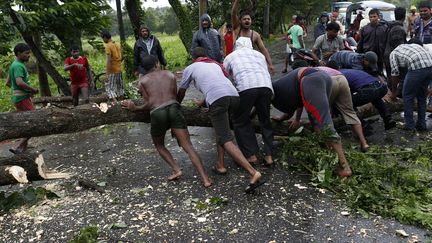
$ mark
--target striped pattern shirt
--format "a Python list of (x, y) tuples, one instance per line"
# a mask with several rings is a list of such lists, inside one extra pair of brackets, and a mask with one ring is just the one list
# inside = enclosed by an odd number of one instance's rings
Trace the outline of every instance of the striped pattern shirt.
[(245, 48), (241, 48), (236, 50), (230, 54), (225, 58), (223, 63), (225, 68), (233, 77), (235, 86), (239, 93), (240, 92), (250, 89), (255, 88), (267, 87), (273, 91), (273, 89), (270, 75), (268, 71), (266, 60), (263, 54), (257, 51), (251, 49)]
[(432, 54), (423, 47), (417, 44), (401, 44), (391, 52), (390, 56), (391, 76), (399, 76), (400, 73), (399, 68), (402, 67), (408, 68), (408, 70), (416, 70), (425, 68), (432, 67)]

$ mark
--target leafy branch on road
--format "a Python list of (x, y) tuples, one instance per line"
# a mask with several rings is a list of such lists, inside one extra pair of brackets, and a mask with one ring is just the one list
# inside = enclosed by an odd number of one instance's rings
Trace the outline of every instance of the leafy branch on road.
[(326, 188), (334, 192), (338, 196), (346, 200), (348, 206), (366, 217), (373, 213), (388, 217), (393, 217), (404, 223), (413, 224), (432, 229), (432, 140), (420, 143), (411, 148), (405, 148), (396, 146), (372, 147), (368, 153), (362, 153), (353, 147), (345, 148), (346, 158), (350, 163), (354, 172), (353, 177), (341, 179), (334, 175), (333, 171), (338, 162), (336, 154), (323, 146), (324, 140), (322, 136), (305, 131), (300, 135), (295, 135), (285, 140), (282, 161), (295, 161), (292, 163), (284, 162), (285, 166), (290, 167), (294, 164), (298, 164), (309, 171), (312, 175), (311, 183), (317, 186)]

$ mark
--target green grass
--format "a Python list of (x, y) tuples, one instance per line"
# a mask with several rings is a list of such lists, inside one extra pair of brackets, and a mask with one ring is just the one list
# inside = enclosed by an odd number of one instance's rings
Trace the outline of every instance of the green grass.
[[(189, 63), (189, 57), (178, 35), (168, 35), (159, 33), (155, 33), (155, 35), (159, 40), (163, 49), (168, 64), (166, 68), (172, 71), (176, 71), (184, 68)], [(0, 75), (0, 112), (8, 112), (16, 110), (11, 102), (11, 89), (5, 85), (5, 81), (8, 65), (13, 61), (14, 57), (13, 55), (0, 57), (0, 69), (2, 66), (5, 71), (1, 77)], [(83, 49), (87, 56), (90, 64), (94, 73), (99, 74), (105, 72), (106, 66), (106, 57), (104, 52), (95, 49), (89, 44), (87, 40), (83, 40)], [(57, 61), (54, 65), (62, 76), (69, 76), (69, 73), (63, 70), (63, 61)], [(56, 84), (49, 76), (49, 82), (51, 90), (53, 96), (59, 95)], [(30, 73), (30, 82), (33, 87), (38, 87), (38, 77), (36, 73)], [(127, 39), (127, 44), (133, 48), (135, 40), (132, 36)], [(125, 86), (129, 89), (133, 88), (130, 83), (134, 80), (125, 79)], [(57, 55), (54, 60), (65, 60)], [(115, 41), (119, 41), (119, 36), (112, 37)], [(50, 55), (56, 55), (56, 53), (50, 52)]]

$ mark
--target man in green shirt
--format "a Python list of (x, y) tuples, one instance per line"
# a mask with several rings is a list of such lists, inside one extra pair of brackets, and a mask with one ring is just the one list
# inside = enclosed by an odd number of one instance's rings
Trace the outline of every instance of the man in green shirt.
[[(282, 72), (282, 73), (286, 73), (288, 64), (292, 65), (291, 64), (290, 61), (291, 57), (296, 51), (297, 49), (301, 49), (305, 48), (304, 42), (303, 38), (304, 32), (302, 25), (304, 25), (305, 18), (301, 16), (296, 16), (296, 20), (294, 26), (290, 27), (287, 33), (287, 43), (289, 44), (291, 51), (286, 57), (285, 63), (285, 67)], [(291, 41), (292, 44), (288, 43)]]
[[(27, 71), (26, 67), (24, 63), (28, 61), (30, 56), (30, 49), (28, 45), (23, 43), (19, 43), (14, 47), (14, 51), (16, 59), (11, 65), (9, 69), (9, 74), (6, 81), (6, 85), (12, 88), (12, 100), (18, 112), (22, 112), (27, 111), (34, 110), (33, 104), (30, 98), (35, 94), (39, 92), (37, 88), (34, 88), (29, 85), (29, 75)], [(27, 148), (28, 140), (31, 138), (23, 138), (20, 142), (16, 149), (10, 149), (11, 152), (16, 154), (24, 152)]]

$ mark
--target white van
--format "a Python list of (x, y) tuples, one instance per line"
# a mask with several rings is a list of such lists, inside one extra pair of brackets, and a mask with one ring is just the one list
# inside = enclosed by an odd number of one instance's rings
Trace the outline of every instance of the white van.
[(354, 3), (348, 6), (346, 11), (345, 22), (346, 29), (349, 29), (351, 25), (354, 21), (357, 15), (361, 11), (363, 18), (369, 20), (369, 11), (372, 9), (376, 9), (380, 10), (382, 17), (383, 20), (388, 21), (393, 21), (395, 20), (394, 9), (397, 7), (394, 5), (386, 2), (380, 1), (362, 1), (360, 2)]

